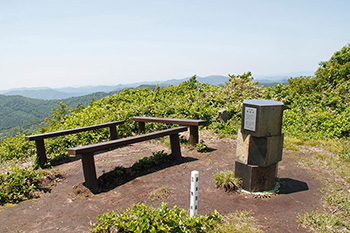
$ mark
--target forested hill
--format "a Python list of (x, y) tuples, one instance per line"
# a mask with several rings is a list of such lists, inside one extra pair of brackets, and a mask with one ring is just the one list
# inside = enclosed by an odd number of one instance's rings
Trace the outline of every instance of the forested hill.
[(86, 107), (90, 103), (92, 99), (98, 100), (106, 96), (112, 95), (115, 93), (113, 92), (108, 93), (102, 92), (95, 93), (78, 97), (72, 97), (67, 99), (59, 100), (46, 100), (34, 99), (21, 96), (10, 96), (0, 95), (0, 139), (6, 136), (12, 136), (18, 132), (24, 133), (31, 130), (36, 129), (39, 125), (43, 123), (44, 119), (51, 115), (52, 111), (52, 108), (60, 107), (57, 102), (61, 102), (65, 104), (70, 108), (75, 108), (79, 104)]

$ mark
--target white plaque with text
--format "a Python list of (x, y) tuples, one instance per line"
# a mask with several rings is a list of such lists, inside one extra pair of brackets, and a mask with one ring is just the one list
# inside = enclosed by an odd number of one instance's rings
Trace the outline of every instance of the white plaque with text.
[(252, 131), (255, 131), (256, 129), (256, 116), (257, 110), (256, 108), (246, 107), (245, 108), (245, 112), (244, 125), (244, 129)]

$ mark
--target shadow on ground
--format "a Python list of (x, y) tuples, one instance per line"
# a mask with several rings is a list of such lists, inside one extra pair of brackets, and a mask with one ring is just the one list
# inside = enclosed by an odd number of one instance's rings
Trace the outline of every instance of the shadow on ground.
[(305, 191), (309, 190), (308, 184), (302, 181), (297, 180), (288, 178), (281, 178), (280, 181), (281, 185), (282, 183), (283, 189), (282, 194), (288, 194)]
[(161, 170), (166, 168), (178, 165), (185, 163), (189, 163), (198, 160), (198, 159), (190, 157), (183, 157), (179, 159), (174, 159), (171, 155), (171, 157), (159, 162), (158, 165), (141, 169), (136, 168), (136, 163), (130, 167), (126, 168), (119, 166), (112, 170), (98, 177), (98, 187), (99, 185), (98, 191), (94, 192), (96, 194), (109, 191), (115, 189), (115, 188), (133, 180), (136, 178), (150, 174)]

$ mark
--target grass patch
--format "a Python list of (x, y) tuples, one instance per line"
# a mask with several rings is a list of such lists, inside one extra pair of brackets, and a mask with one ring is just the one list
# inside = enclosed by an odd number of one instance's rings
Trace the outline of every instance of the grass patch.
[(225, 189), (226, 192), (235, 191), (240, 189), (242, 185), (242, 180), (239, 178), (235, 177), (235, 175), (234, 170), (222, 170), (224, 171), (219, 171), (213, 174), (213, 177), (217, 188), (221, 188)]
[(349, 223), (345, 222), (342, 218), (331, 213), (326, 213), (313, 212), (309, 213), (306, 213), (299, 217), (299, 222), (301, 226), (313, 232), (348, 232), (350, 231), (350, 227)]
[(263, 232), (258, 226), (254, 220), (254, 219), (250, 212), (244, 211), (238, 211), (229, 214), (223, 218), (223, 223), (217, 226), (216, 231), (217, 232), (225, 233), (238, 232), (252, 232), (256, 233)]
[(316, 153), (312, 156), (304, 159), (304, 165), (309, 165), (311, 169), (320, 169), (328, 173), (327, 179), (321, 180), (326, 183), (326, 188), (322, 189), (323, 195), (322, 199), (323, 203), (323, 208), (321, 211), (305, 213), (299, 216), (298, 221), (301, 226), (310, 231), (325, 232), (350, 232), (350, 163), (348, 156), (348, 152), (350, 151), (349, 140), (330, 140), (326, 141), (322, 140), (317, 140), (309, 141), (305, 144), (315, 146), (327, 152)]
[(172, 191), (167, 185), (165, 185), (153, 191), (148, 194), (149, 198), (153, 201), (159, 199), (166, 199)]

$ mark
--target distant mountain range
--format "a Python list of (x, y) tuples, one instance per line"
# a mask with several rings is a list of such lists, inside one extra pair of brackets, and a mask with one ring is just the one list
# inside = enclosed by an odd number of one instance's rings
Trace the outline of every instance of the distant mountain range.
[[(171, 85), (175, 86), (185, 81), (189, 80), (190, 77), (186, 78), (180, 79), (173, 79), (165, 81), (160, 81), (142, 82), (129, 84), (109, 85), (91, 86), (75, 87), (53, 88), (44, 87), (38, 88), (19, 88), (7, 90), (0, 91), (0, 94), (10, 96), (18, 95), (30, 98), (46, 100), (58, 100), (87, 95), (98, 92), (118, 92), (126, 88), (136, 88), (140, 86), (148, 85), (152, 86), (157, 84), (163, 87)], [(291, 75), (285, 74), (279, 74), (267, 76), (256, 76), (255, 80), (263, 84), (281, 83), (286, 82), (288, 78), (292, 77), (296, 77), (302, 75), (302, 74), (295, 73)], [(213, 75), (212, 76), (202, 77), (197, 77), (197, 80), (202, 83), (206, 83), (212, 85), (223, 85), (229, 80), (229, 76)], [(312, 72), (304, 72), (303, 74), (308, 74)]]

